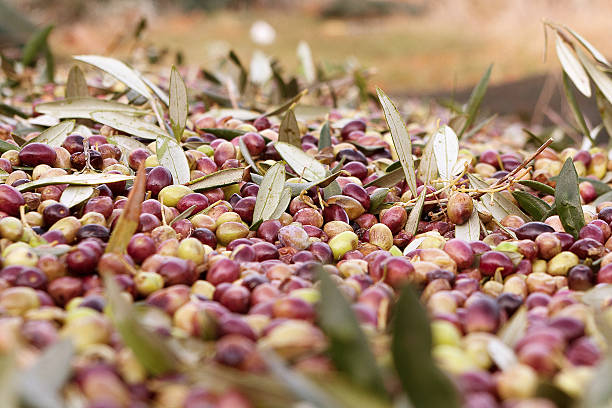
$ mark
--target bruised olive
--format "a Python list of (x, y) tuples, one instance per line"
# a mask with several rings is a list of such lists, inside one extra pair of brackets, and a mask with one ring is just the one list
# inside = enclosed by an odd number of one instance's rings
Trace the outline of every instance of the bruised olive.
[(473, 211), (473, 201), (471, 197), (465, 193), (459, 192), (453, 194), (449, 199), (447, 205), (447, 212), (449, 220), (453, 223), (457, 225), (463, 224), (467, 222)]

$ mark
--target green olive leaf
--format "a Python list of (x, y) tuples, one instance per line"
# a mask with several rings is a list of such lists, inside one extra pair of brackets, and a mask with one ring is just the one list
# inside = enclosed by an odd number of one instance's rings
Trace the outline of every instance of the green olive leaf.
[(394, 186), (405, 179), (405, 174), (403, 168), (396, 168), (396, 169), (381, 176), (376, 179), (369, 182), (364, 185), (364, 189), (370, 186), (376, 186), (384, 188), (390, 188)]
[(467, 221), (463, 224), (459, 225), (455, 225), (455, 237), (462, 239), (466, 241), (475, 241), (479, 240), (480, 236), (480, 223), (478, 213), (475, 205), (472, 212), (472, 213)]
[(119, 174), (96, 173), (94, 174), (81, 174), (65, 175), (40, 179), (22, 184), (16, 187), (21, 192), (30, 190), (50, 185), (58, 185), (63, 184), (83, 186), (94, 186), (102, 184), (109, 183), (131, 180), (135, 177)]
[(326, 121), (321, 128), (319, 137), (318, 146), (318, 150), (321, 151), (325, 148), (331, 146), (331, 133), (329, 123), (329, 121)]
[(304, 152), (299, 148), (290, 144), (282, 142), (276, 142), (274, 145), (279, 154), (296, 173), (299, 176), (309, 181), (312, 181), (322, 179), (326, 177), (327, 170), (325, 166), (317, 160)]
[(588, 138), (589, 138), (592, 144), (596, 144), (587, 125), (584, 118), (577, 101), (571, 88), (569, 83), (569, 79), (568, 75), (564, 71), (563, 76), (563, 84), (564, 90), (568, 104), (574, 116), (575, 121), (579, 126), (583, 134)]
[(531, 216), (538, 221), (542, 221), (544, 216), (551, 210), (551, 207), (544, 201), (533, 195), (523, 191), (513, 191), (512, 194), (518, 203), (520, 207), (524, 210)]
[(26, 141), (26, 145), (32, 143), (44, 143), (54, 147), (60, 147), (68, 135), (73, 129), (75, 124), (74, 120), (69, 121), (64, 121), (54, 126), (47, 129), (41, 133), (37, 136), (27, 142)]
[(422, 182), (426, 185), (430, 184), (431, 180), (433, 180), (437, 173), (437, 166), (435, 158), (434, 149), (434, 135), (431, 135), (428, 140), (422, 153), (419, 165), (417, 172), (417, 175)]
[(370, 199), (370, 213), (377, 213), (380, 207), (384, 202), (386, 198), (390, 188), (378, 188), (371, 194)]
[(119, 112), (127, 115), (138, 116), (146, 114), (147, 112), (122, 103), (90, 97), (75, 97), (62, 100), (42, 103), (35, 106), (35, 111), (42, 114), (50, 115), (59, 119), (70, 118), (74, 118), (93, 119), (92, 114), (96, 112), (107, 111)]
[(96, 67), (106, 72), (119, 81), (123, 83), (128, 87), (139, 93), (145, 98), (150, 99), (153, 97), (149, 89), (142, 80), (139, 74), (122, 62), (113, 58), (94, 55), (82, 55), (73, 57), (77, 60), (81, 61)]
[(287, 143), (297, 147), (301, 149), (301, 140), (299, 128), (295, 115), (292, 109), (288, 109), (282, 120), (279, 128), (278, 137), (278, 141)]
[(582, 64), (597, 87), (602, 93), (609, 102), (612, 103), (612, 80), (591, 61), (580, 48), (576, 48), (576, 53), (579, 59)]
[(281, 201), (285, 187), (285, 162), (278, 162), (267, 171), (262, 180), (257, 196), (255, 206), (253, 212), (253, 223), (269, 220), (275, 213)]
[(156, 142), (156, 152), (158, 159), (160, 165), (167, 168), (172, 174), (174, 183), (183, 184), (190, 181), (190, 171), (189, 164), (183, 149), (177, 141), (169, 136), (164, 135), (162, 136), (158, 136)]
[(280, 218), (283, 213), (285, 212), (289, 205), (292, 197), (291, 194), (291, 189), (288, 187), (286, 185), (282, 192), (281, 198), (279, 202), (270, 219), (276, 219)]
[(243, 168), (231, 168), (218, 171), (204, 176), (186, 183), (186, 185), (195, 191), (200, 191), (227, 186), (229, 185), (238, 183), (242, 181), (245, 169)]
[(189, 109), (187, 98), (187, 90), (184, 82), (177, 69), (173, 65), (171, 72), (170, 79), (169, 102), (169, 115), (174, 135), (177, 141), (181, 140), (183, 132), (185, 128)]
[(73, 65), (69, 72), (67, 81), (65, 94), (66, 98), (88, 97), (89, 93), (87, 83), (84, 75), (81, 69), (77, 65)]
[(241, 130), (234, 129), (218, 128), (202, 128), (201, 131), (215, 135), (217, 137), (227, 140), (231, 140), (235, 138), (243, 135), (248, 132)]
[(90, 114), (92, 120), (103, 124), (131, 135), (133, 135), (144, 139), (155, 140), (159, 137), (163, 137), (167, 136), (166, 132), (157, 126), (132, 115), (116, 111), (97, 111)]
[(404, 230), (411, 235), (415, 235), (417, 231), (423, 208), (427, 192), (427, 188), (423, 188), (415, 204), (411, 210), (409, 215)]
[(103, 276), (106, 290), (106, 295), (110, 309), (111, 318), (125, 345), (131, 349), (137, 359), (148, 372), (154, 375), (160, 375), (175, 370), (178, 365), (178, 358), (170, 347), (160, 335), (144, 326), (138, 319), (138, 315), (134, 308), (122, 295), (119, 287), (115, 280), (114, 276), (107, 274)]
[(449, 126), (443, 125), (438, 130), (433, 137), (433, 146), (434, 156), (436, 160), (436, 165), (441, 179), (445, 180), (445, 184), (450, 184), (450, 180), (454, 177), (453, 171), (457, 162), (459, 147), (457, 135), (455, 133)]
[[(500, 223), (507, 215), (517, 215), (527, 222), (532, 219), (511, 201), (499, 192), (494, 193), (487, 193), (480, 198), (480, 201), (483, 205), (492, 215)], [(468, 173), (467, 176), (473, 189), (488, 189), (489, 185), (475, 174)]]
[(265, 117), (279, 115), (283, 113), (299, 102), (302, 97), (308, 93), (308, 89), (304, 89), (296, 95), (279, 106), (268, 111), (262, 114), (261, 117)]
[(182, 220), (190, 217), (193, 213), (197, 206), (194, 204), (182, 212), (169, 223), (169, 226), (171, 226), (175, 223)]
[(261, 174), (260, 170), (253, 159), (242, 137), (240, 137), (238, 141), (239, 145), (240, 151), (246, 163), (250, 166), (252, 170), (259, 174)]
[(142, 80), (147, 86), (153, 90), (153, 91), (162, 102), (167, 106), (169, 106), (170, 102), (169, 101), (169, 96), (162, 90), (153, 82), (143, 75), (139, 73), (139, 75)]
[(431, 355), (432, 339), (430, 325), (427, 315), (414, 290), (410, 285), (405, 285), (401, 291), (393, 312), (393, 317), (391, 325), (392, 340), (391, 349), (395, 369), (403, 388), (414, 407), (435, 407), (456, 408), (461, 407), (457, 392), (449, 378), (436, 366)]
[(33, 66), (35, 62), (38, 55), (43, 52), (45, 48), (48, 48), (47, 41), (49, 34), (53, 30), (54, 26), (52, 25), (48, 25), (37, 31), (29, 38), (23, 49), (21, 62), (25, 66)]
[(153, 153), (148, 146), (141, 142), (130, 136), (120, 135), (114, 135), (106, 137), (110, 144), (115, 144), (121, 150), (124, 161), (126, 161), (130, 153), (134, 150), (139, 149), (143, 149), (153, 155)]
[(461, 139), (466, 130), (474, 123), (479, 109), (487, 89), (488, 84), (493, 66), (491, 63), (485, 72), (485, 73), (473, 90), (468, 101), (465, 111), (466, 116), (467, 114), (466, 120), (461, 130), (457, 136)]
[(416, 177), (412, 153), (411, 139), (404, 122), (397, 108), (386, 94), (379, 88), (377, 88), (377, 94), (385, 116), (391, 135), (395, 149), (402, 165), (407, 183), (414, 197), (417, 195)]
[(518, 183), (525, 186), (530, 188), (533, 190), (541, 192), (548, 195), (554, 195), (555, 193), (555, 189), (550, 186), (546, 184), (533, 180), (519, 180)]
[(583, 67), (572, 50), (573, 46), (568, 45), (559, 35), (555, 33), (556, 41), (556, 52), (565, 74), (569, 77), (576, 87), (584, 96), (589, 97), (591, 96), (591, 91), (589, 78)]
[(66, 405), (60, 395), (60, 390), (69, 379), (72, 371), (72, 360), (75, 354), (75, 350), (72, 342), (68, 339), (58, 341), (46, 348), (42, 354), (33, 365), (19, 375), (19, 393), (21, 400), (25, 406), (43, 408), (60, 408)]
[(326, 272), (319, 267), (318, 274), (321, 296), (320, 300), (317, 304), (317, 318), (318, 324), (329, 340), (329, 354), (336, 368), (350, 378), (355, 385), (361, 387), (381, 396), (387, 396), (382, 375), (366, 338), (349, 303)]
[(581, 229), (585, 224), (584, 216), (581, 204), (578, 183), (578, 177), (572, 159), (568, 158), (564, 164), (558, 178), (555, 191), (555, 203), (557, 211), (565, 231), (573, 235), (577, 240)]
[(92, 196), (94, 192), (94, 188), (90, 186), (83, 186), (69, 185), (62, 193), (60, 199), (60, 203), (65, 204), (68, 208), (72, 208), (86, 201)]
[(4, 153), (11, 150), (18, 150), (20, 149), (19, 146), (14, 145), (10, 143), (0, 140), (0, 153)]

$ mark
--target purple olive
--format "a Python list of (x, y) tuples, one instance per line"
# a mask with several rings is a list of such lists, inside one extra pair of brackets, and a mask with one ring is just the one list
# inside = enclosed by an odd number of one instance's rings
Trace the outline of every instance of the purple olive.
[(24, 166), (34, 167), (41, 164), (46, 164), (52, 167), (56, 159), (57, 155), (53, 147), (43, 143), (31, 143), (26, 145), (20, 150), (19, 155), (20, 163)]
[(479, 268), (481, 272), (484, 276), (494, 276), (497, 270), (501, 270), (500, 271), (503, 277), (504, 277), (512, 273), (514, 269), (514, 266), (511, 259), (503, 253), (498, 251), (490, 251), (483, 254), (480, 259), (480, 263)]

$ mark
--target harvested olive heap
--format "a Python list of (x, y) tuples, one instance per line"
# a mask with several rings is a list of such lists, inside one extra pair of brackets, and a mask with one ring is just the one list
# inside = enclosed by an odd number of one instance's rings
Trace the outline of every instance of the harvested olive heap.
[[(612, 162), (602, 147), (576, 148), (545, 138), (524, 147), (512, 121), (501, 119), (475, 121), (487, 77), (478, 85), (463, 112), (416, 107), (407, 124), (389, 98), (379, 89), (378, 102), (360, 110), (334, 109), (307, 115), (299, 107), (308, 102), (313, 106), (320, 96), (302, 93), (269, 110), (227, 109), (196, 102), (199, 84), (189, 82), (190, 95), (177, 69), (157, 86), (118, 60), (91, 55), (76, 58), (112, 75), (112, 89), (104, 88), (99, 71), (92, 70), (88, 88), (82, 70), (73, 66), (66, 84), (41, 87), (35, 100), (16, 95), (5, 97), (0, 134), (0, 215), (0, 380), (3, 403), (39, 407), (287, 407), (291, 406), (348, 407), (537, 407), (604, 406), (609, 399), (612, 284)], [(609, 78), (568, 36), (561, 45), (574, 49), (604, 98)], [(566, 87), (580, 74), (575, 68), (566, 74)]]

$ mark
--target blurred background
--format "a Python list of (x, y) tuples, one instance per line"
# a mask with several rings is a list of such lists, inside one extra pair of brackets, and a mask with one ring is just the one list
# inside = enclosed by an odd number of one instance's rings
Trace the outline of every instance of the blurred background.
[[(365, 68), (371, 84), (379, 86), (395, 97), (428, 96), (444, 99), (455, 97), (462, 101), (492, 62), (494, 67), (484, 106), (494, 112), (516, 113), (532, 121), (545, 120), (549, 108), (563, 112), (558, 98), (560, 65), (556, 58), (552, 43), (548, 45), (548, 57), (544, 60), (545, 43), (542, 19), (548, 19), (566, 24), (578, 31), (606, 55), (612, 55), (609, 25), (612, 2), (607, 0), (271, 0), (0, 0), (0, 31), (2, 44), (23, 44), (34, 29), (50, 24), (55, 24), (49, 40), (56, 59), (61, 63), (75, 54), (98, 54), (126, 57), (135, 52), (146, 52), (150, 59), (168, 64), (177, 62), (210, 69), (232, 49), (247, 62), (257, 51), (281, 61), (288, 71), (297, 70), (307, 43), (316, 67), (359, 66)], [(582, 101), (589, 113), (595, 108)]]

